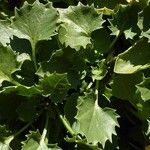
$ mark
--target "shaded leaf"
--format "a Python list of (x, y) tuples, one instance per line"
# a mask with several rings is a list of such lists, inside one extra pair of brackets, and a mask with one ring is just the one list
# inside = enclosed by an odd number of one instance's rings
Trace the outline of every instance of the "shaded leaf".
[(116, 5), (121, 4), (127, 4), (126, 0), (114, 0), (112, 1), (108, 0), (102, 1), (104, 0), (87, 0), (88, 4), (90, 4), (94, 3), (95, 6), (100, 8), (107, 7), (113, 9), (114, 9)]
[(41, 138), (41, 136), (39, 132), (40, 131), (30, 131), (30, 135), (29, 133), (26, 137), (27, 137), (27, 140), (23, 142), (21, 143), (23, 143), (22, 150), (50, 150), (47, 146), (45, 142), (43, 141), (42, 143), (40, 142)]
[(114, 96), (120, 99), (124, 100), (128, 100), (132, 102), (133, 103), (137, 103), (140, 97), (140, 96), (136, 94), (136, 85), (142, 81), (143, 77), (142, 73), (135, 73), (137, 74), (125, 75), (115, 74), (113, 77), (112, 92), (113, 96)]
[(3, 81), (5, 81), (14, 82), (12, 77), (11, 74), (16, 71), (19, 67), (19, 62), (17, 61), (17, 57), (15, 53), (8, 47), (5, 47), (0, 44), (0, 83), (1, 85)]
[(12, 150), (10, 146), (9, 145), (11, 141), (12, 141), (14, 137), (10, 135), (10, 133), (6, 128), (6, 126), (0, 126), (0, 149), (3, 150)]
[(48, 97), (49, 95), (52, 100), (52, 101), (57, 102), (62, 102), (65, 97), (67, 93), (70, 86), (70, 85), (67, 78), (67, 74), (63, 74), (53, 73), (54, 74), (50, 74), (43, 76), (45, 77), (41, 79), (39, 84), (38, 87), (41, 91), (43, 95), (47, 97), (47, 95)]
[(98, 67), (93, 67), (92, 70), (92, 76), (93, 80), (101, 80), (106, 76), (107, 72), (107, 68), (105, 60), (104, 59), (102, 60), (98, 63)]
[(113, 15), (113, 20), (112, 18), (111, 22), (113, 25), (113, 26), (117, 27), (118, 30), (123, 31), (127, 30), (131, 28), (135, 31), (139, 30), (138, 29), (137, 25), (138, 17), (138, 12), (140, 11), (139, 6), (139, 4), (137, 3), (132, 3), (134, 4), (129, 5), (131, 4), (127, 5), (118, 5), (118, 6), (115, 10), (114, 14)]
[(148, 38), (148, 42), (150, 42), (150, 24), (148, 20), (150, 19), (149, 12), (150, 14), (150, 4), (146, 7), (145, 7), (143, 11), (139, 13), (139, 18), (138, 25), (142, 32), (141, 33), (141, 37), (145, 37)]
[(140, 91), (142, 99), (145, 101), (150, 100), (150, 78), (144, 78), (142, 82), (138, 84), (136, 85), (138, 86), (136, 86), (139, 91)]
[(85, 64), (84, 60), (81, 55), (74, 50), (69, 47), (68, 47), (62, 50), (58, 50), (55, 52), (54, 52), (49, 61), (45, 62), (42, 62), (40, 65), (40, 67), (36, 74), (41, 77), (43, 77), (45, 73), (51, 73), (55, 72), (60, 73), (67, 73), (67, 77), (71, 86), (71, 87), (76, 89), (77, 87), (80, 83), (80, 71), (82, 74), (82, 71), (87, 69)]
[(112, 42), (112, 38), (113, 39), (109, 32), (104, 28), (100, 28), (102, 29), (97, 30), (92, 33), (93, 45), (94, 43), (94, 49), (95, 49), (100, 53), (107, 53)]

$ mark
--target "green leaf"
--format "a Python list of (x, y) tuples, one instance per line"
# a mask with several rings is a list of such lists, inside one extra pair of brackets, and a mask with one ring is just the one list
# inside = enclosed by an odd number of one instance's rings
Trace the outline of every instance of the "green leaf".
[(51, 73), (56, 72), (61, 74), (62, 73), (67, 73), (68, 81), (70, 82), (71, 86), (71, 87), (76, 89), (77, 87), (80, 83), (80, 76), (82, 76), (78, 73), (81, 72), (87, 69), (84, 60), (80, 54), (73, 49), (72, 49), (69, 47), (66, 48), (62, 50), (60, 49), (53, 53), (49, 61), (45, 62), (42, 62), (40, 65), (40, 67), (36, 74), (41, 77), (44, 77), (44, 74), (48, 72)]
[(139, 112), (138, 113), (140, 114), (140, 118), (144, 119), (142, 120), (149, 119), (150, 117), (150, 100), (145, 101), (144, 103), (140, 103), (139, 108)]
[(102, 20), (102, 16), (97, 13), (93, 6), (85, 6), (80, 3), (79, 2), (78, 6), (69, 6), (69, 8), (65, 9), (59, 9), (60, 15), (60, 19), (63, 23), (60, 28), (58, 36), (61, 43), (65, 43), (66, 47), (67, 46), (69, 45), (71, 48), (75, 48), (77, 50), (79, 50), (81, 46), (82, 47), (87, 48), (85, 47), (89, 44), (91, 44), (91, 33), (96, 30), (101, 28), (104, 21)]
[(19, 62), (17, 61), (17, 57), (15, 53), (8, 47), (5, 47), (0, 44), (0, 83), (1, 85), (3, 81), (5, 81), (14, 82), (12, 76), (11, 76), (13, 72), (15, 72), (18, 68), (19, 70)]
[(148, 135), (150, 140), (150, 121), (148, 120), (147, 119), (148, 124), (148, 128), (146, 133), (147, 137)]
[(0, 34), (1, 32), (0, 38), (0, 42), (5, 46), (10, 43), (10, 39), (13, 35), (13, 30), (10, 26), (10, 21), (8, 20), (0, 20)]
[(149, 29), (150, 29), (150, 25), (149, 21), (150, 17), (149, 15), (150, 11), (150, 3), (148, 6), (143, 9), (144, 10), (140, 12), (138, 18), (139, 16), (138, 21), (139, 19), (138, 24), (138, 25), (141, 30), (146, 31)]
[(100, 28), (102, 29), (97, 30), (92, 33), (93, 45), (94, 43), (94, 49), (98, 51), (100, 53), (107, 53), (109, 49), (110, 44), (111, 45), (113, 37), (112, 39), (112, 37), (108, 31), (104, 28)]
[(137, 33), (132, 32), (132, 31), (131, 27), (130, 29), (124, 31), (124, 32), (126, 39), (133, 39), (136, 34)]
[(115, 0), (109, 1), (111, 0), (104, 0), (106, 1), (102, 0), (87, 0), (88, 4), (93, 4), (93, 2), (95, 6), (100, 8), (107, 7), (113, 9), (114, 9), (116, 5), (121, 4), (127, 4), (127, 1), (125, 0)]
[(51, 150), (63, 150), (61, 148), (56, 145), (58, 144), (48, 144), (48, 148)]
[(101, 80), (106, 76), (107, 72), (107, 68), (105, 60), (104, 59), (102, 60), (98, 63), (98, 67), (93, 67), (92, 70), (92, 76), (93, 80)]
[(142, 82), (138, 84), (136, 85), (138, 86), (136, 86), (139, 91), (140, 91), (142, 99), (145, 101), (150, 100), (150, 78), (144, 78)]
[(0, 124), (0, 150), (12, 150), (10, 146), (9, 145), (11, 141), (12, 141), (14, 137), (10, 135), (10, 133), (7, 129), (6, 131), (6, 126), (1, 126)]
[(119, 125), (118, 124), (117, 120), (118, 116), (113, 109), (109, 108), (104, 108), (103, 110), (100, 106), (99, 108), (98, 101), (94, 99), (96, 99), (96, 98), (94, 94), (90, 93), (85, 96), (80, 96), (79, 98), (79, 102), (77, 107), (78, 109), (76, 118), (80, 125), (80, 129), (83, 133), (87, 139), (87, 142), (90, 143), (95, 143), (93, 144), (100, 142), (104, 148), (104, 146), (106, 141), (109, 140), (111, 141), (112, 139), (112, 134), (116, 134), (115, 127)]
[(12, 86), (4, 87), (2, 91), (0, 92), (5, 94), (16, 93), (18, 95), (29, 97), (33, 97), (32, 96), (40, 94), (40, 91), (37, 87), (33, 86), (29, 87), (21, 85), (17, 85), (19, 86)]
[(40, 62), (48, 61), (52, 55), (54, 51), (59, 49), (59, 46), (56, 39), (57, 37), (54, 36), (52, 39), (53, 40), (46, 40), (38, 42), (36, 46), (36, 49), (39, 61)]
[(23, 142), (21, 143), (23, 143), (22, 150), (52, 150), (50, 149), (49, 149), (44, 141), (42, 143), (40, 142), (41, 138), (41, 136), (39, 132), (40, 131), (30, 131), (30, 135), (29, 133), (26, 137), (27, 137), (27, 140)]
[(77, 105), (78, 94), (76, 93), (72, 94), (66, 101), (66, 103), (64, 109), (64, 114), (67, 120), (69, 121), (70, 125), (71, 125), (76, 121), (75, 118), (77, 111), (76, 107)]
[(148, 68), (150, 68), (150, 49), (150, 45), (147, 41), (146, 39), (141, 39), (141, 40), (136, 43), (136, 44), (132, 46), (127, 50), (124, 52), (118, 55), (117, 59), (116, 60), (114, 68), (114, 72), (120, 74), (132, 74), (138, 71)]
[(136, 85), (142, 81), (143, 77), (142, 73), (137, 73), (135, 74), (125, 75), (119, 74), (115, 74), (113, 77), (112, 92), (113, 96), (114, 96), (120, 99), (124, 100), (128, 100), (133, 103), (137, 103), (139, 98), (141, 97), (137, 95), (136, 92), (137, 88), (136, 90)]
[(145, 8), (142, 12), (139, 13), (139, 18), (138, 25), (142, 32), (141, 33), (141, 37), (145, 37), (148, 38), (148, 42), (150, 42), (150, 25), (149, 21), (150, 17), (149, 15), (150, 11), (150, 4), (146, 7)]
[(113, 17), (113, 20), (112, 18), (111, 23), (114, 25), (112, 26), (118, 27), (116, 28), (120, 31), (124, 31), (127, 30), (131, 28), (135, 31), (139, 30), (138, 29), (137, 25), (138, 17), (138, 12), (140, 11), (139, 6), (139, 4), (137, 3), (132, 3), (134, 4), (124, 5), (120, 5), (122, 4), (118, 5), (118, 6), (115, 10)]
[(19, 37), (20, 38), (28, 39), (31, 43), (34, 47), (36, 43), (41, 40), (46, 40), (50, 38), (52, 36), (56, 34), (55, 31), (57, 27), (57, 23), (58, 15), (57, 10), (53, 8), (51, 3), (44, 5), (37, 0), (32, 4), (28, 4), (26, 1), (21, 9), (16, 9), (15, 16), (13, 19), (12, 24), (13, 29), (16, 29), (15, 36)]
[(59, 102), (63, 101), (66, 96), (69, 89), (70, 85), (67, 78), (67, 74), (63, 73), (65, 74), (52, 73), (54, 74), (49, 74), (47, 75), (45, 74), (44, 78), (41, 79), (39, 84), (38, 87), (40, 91), (41, 89), (42, 95), (48, 97), (49, 95), (53, 102)]
[(56, 145), (58, 144), (47, 144), (47, 142), (42, 140), (42, 136), (39, 132), (38, 130), (36, 131), (30, 131), (30, 134), (26, 135), (27, 139), (26, 141), (22, 142), (22, 149), (20, 150), (63, 150)]
[(83, 66), (85, 66), (83, 61), (82, 58), (80, 58), (79, 54), (74, 50), (69, 47), (66, 47), (68, 48), (58, 50), (55, 52), (54, 52), (49, 61), (41, 63), (41, 66), (37, 72), (37, 73), (39, 76), (43, 76), (44, 74), (44, 73), (48, 72), (52, 73), (56, 71), (56, 72), (60, 73), (64, 73), (68, 72), (72, 70), (74, 71), (77, 67), (77, 70), (81, 70), (86, 67)]

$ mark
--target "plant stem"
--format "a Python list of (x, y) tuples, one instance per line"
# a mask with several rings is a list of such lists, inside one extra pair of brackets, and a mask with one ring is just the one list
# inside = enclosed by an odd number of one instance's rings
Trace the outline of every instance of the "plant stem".
[(46, 115), (46, 119), (45, 124), (41, 138), (40, 143), (43, 143), (45, 140), (47, 132), (48, 127), (49, 117), (48, 112)]
[(62, 117), (64, 116), (62, 115), (56, 105), (55, 108), (57, 112), (60, 119), (64, 126), (71, 135), (74, 136), (75, 134), (75, 133), (65, 118), (66, 117)]
[(16, 133), (12, 136), (15, 137), (19, 135), (20, 134), (30, 126), (33, 122), (32, 120), (31, 122), (30, 122), (22, 128)]
[(75, 135), (75, 133), (66, 120), (60, 113), (59, 116), (59, 117), (61, 121), (69, 133), (73, 136)]
[(122, 31), (119, 31), (119, 33), (114, 39), (110, 45), (108, 49), (109, 56), (108, 54), (106, 61), (107, 63), (111, 57), (113, 53), (113, 48), (118, 39), (122, 33)]
[(99, 84), (99, 80), (96, 80), (96, 84), (95, 89), (96, 100), (98, 101), (98, 94)]
[(34, 64), (36, 71), (37, 69), (37, 64), (36, 59), (36, 55), (35, 42), (32, 41), (31, 43), (32, 51), (32, 57)]

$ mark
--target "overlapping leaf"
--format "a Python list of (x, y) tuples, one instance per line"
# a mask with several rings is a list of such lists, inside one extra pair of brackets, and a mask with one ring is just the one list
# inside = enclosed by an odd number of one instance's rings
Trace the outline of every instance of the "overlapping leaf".
[[(123, 5), (119, 5), (115, 10), (114, 15), (113, 13), (113, 18), (110, 20), (111, 24), (110, 28), (112, 31), (112, 35), (118, 35), (119, 32), (123, 32), (126, 31), (126, 34), (125, 33), (126, 38), (128, 38), (132, 39), (135, 34), (139, 32), (137, 24), (138, 18), (138, 12), (140, 11), (139, 4), (137, 3), (132, 3), (134, 4)], [(126, 29), (127, 30), (129, 31), (127, 33)]]
[(22, 144), (22, 150), (60, 150), (62, 149), (58, 147), (57, 144), (47, 144), (45, 141), (41, 140), (42, 137), (38, 130), (36, 131), (30, 131), (30, 134), (26, 135), (27, 139), (26, 141), (22, 142), (23, 146)]
[(127, 1), (125, 0), (115, 0), (111, 1), (107, 0), (103, 1), (104, 0), (87, 0), (88, 4), (90, 4), (95, 3), (93, 4), (97, 7), (101, 7), (99, 8), (103, 7), (107, 7), (113, 9), (114, 9), (116, 5), (121, 4), (127, 4)]
[(143, 77), (142, 73), (135, 73), (137, 74), (132, 74), (128, 75), (130, 74), (125, 75), (119, 74), (115, 74), (113, 77), (112, 92), (113, 96), (114, 96), (120, 99), (124, 100), (128, 100), (135, 104), (136, 103), (137, 103), (140, 97), (136, 93), (136, 85), (140, 83), (142, 81)]
[(137, 85), (137, 89), (140, 91), (142, 99), (145, 101), (150, 100), (150, 78), (144, 78), (142, 82), (141, 83)]
[(8, 20), (0, 20), (0, 34), (1, 32), (0, 38), (0, 42), (5, 46), (10, 43), (10, 38), (12, 38), (14, 30), (13, 32), (13, 30), (10, 26), (10, 21)]
[(114, 72), (120, 74), (131, 74), (144, 69), (149, 68), (150, 68), (150, 52), (149, 48), (150, 50), (150, 45), (147, 41), (146, 39), (141, 39), (141, 40), (131, 47), (126, 51), (123, 53), (119, 54), (116, 60), (114, 68)]
[(36, 132), (32, 131), (31, 130), (30, 134), (27, 135), (27, 140), (24, 142), (23, 143), (22, 150), (50, 150), (47, 146), (45, 142), (43, 141), (44, 142), (40, 142), (41, 138), (41, 136), (39, 132), (40, 131), (34, 131)]
[(65, 9), (59, 9), (60, 15), (60, 19), (63, 23), (60, 29), (59, 30), (59, 38), (61, 42), (61, 43), (65, 43), (66, 46), (70, 45), (69, 46), (78, 50), (82, 47), (87, 48), (85, 47), (89, 44), (91, 44), (91, 34), (93, 31), (98, 29), (102, 27), (103, 20), (102, 19), (101, 15), (99, 15), (96, 11), (93, 6), (85, 6), (80, 3), (79, 2), (78, 6), (69, 6), (69, 8)]
[(63, 74), (53, 73), (54, 74), (45, 75), (43, 79), (42, 78), (38, 87), (42, 92), (43, 95), (46, 96), (51, 96), (49, 97), (53, 100), (52, 101), (58, 102), (63, 101), (63, 100), (65, 97), (70, 86), (70, 85), (67, 78), (67, 74)]
[(138, 17), (139, 21), (138, 19), (138, 25), (142, 32), (141, 33), (141, 37), (144, 37), (148, 38), (148, 42), (150, 42), (150, 24), (148, 20), (150, 19), (149, 12), (150, 14), (150, 4), (146, 7), (145, 8), (142, 12), (139, 13), (139, 19)]
[(80, 127), (81, 133), (82, 133), (86, 136), (88, 144), (89, 143), (96, 143), (100, 142), (104, 147), (106, 141), (109, 140), (111, 141), (112, 139), (112, 134), (116, 134), (115, 127), (119, 125), (118, 124), (117, 120), (118, 116), (115, 112), (115, 111), (109, 108), (104, 108), (103, 110), (100, 106), (99, 108), (98, 102), (95, 97), (95, 95), (91, 93), (85, 96), (79, 97), (79, 102), (77, 107), (78, 109), (76, 118), (80, 125)]
[(26, 1), (21, 9), (16, 9), (15, 17), (13, 19), (12, 25), (13, 29), (16, 29), (15, 36), (19, 37), (20, 38), (24, 38), (30, 40), (31, 43), (34, 47), (36, 43), (41, 40), (46, 40), (48, 39), (55, 34), (55, 29), (56, 31), (57, 25), (58, 14), (56, 10), (56, 9), (53, 8), (51, 3), (49, 3), (46, 5), (44, 5), (37, 0), (34, 4), (28, 4)]
[(7, 129), (6, 131), (6, 126), (0, 126), (0, 150), (12, 150), (10, 146), (9, 145), (12, 140), (13, 140), (13, 135), (12, 137)]
[(101, 80), (106, 76), (107, 72), (107, 67), (105, 61), (106, 60), (102, 60), (98, 63), (98, 67), (97, 68), (95, 67), (92, 68), (92, 76), (93, 80)]
[(0, 44), (0, 83), (1, 85), (3, 81), (7, 81), (14, 82), (12, 77), (11, 74), (17, 70), (18, 68), (19, 70), (19, 62), (17, 61), (17, 57), (14, 51), (13, 51), (8, 47), (4, 47), (4, 46)]

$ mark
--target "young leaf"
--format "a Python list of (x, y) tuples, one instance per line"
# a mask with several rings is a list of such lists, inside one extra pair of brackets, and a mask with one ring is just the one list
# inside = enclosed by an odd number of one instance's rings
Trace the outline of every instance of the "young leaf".
[(90, 143), (95, 143), (93, 144), (100, 142), (104, 148), (104, 146), (106, 141), (109, 140), (111, 141), (112, 139), (112, 134), (116, 134), (115, 127), (119, 125), (118, 124), (117, 120), (118, 116), (115, 112), (115, 111), (109, 108), (105, 108), (103, 109), (100, 107), (99, 106), (94, 94), (90, 93), (85, 96), (80, 96), (79, 98), (79, 102), (77, 108), (78, 109), (76, 118), (80, 125), (80, 131), (83, 132), (83, 133), (87, 139), (87, 142)]
[(142, 32), (141, 33), (141, 37), (145, 37), (148, 38), (148, 42), (150, 42), (150, 25), (149, 21), (150, 17), (149, 15), (150, 11), (150, 4), (146, 7), (145, 8), (140, 14), (139, 12), (139, 18), (138, 25)]
[(124, 5), (120, 5), (122, 4), (118, 5), (118, 6), (115, 10), (114, 14), (113, 15), (113, 19), (111, 21), (112, 24), (115, 28), (116, 26), (119, 31), (123, 31), (127, 30), (131, 28), (136, 32), (138, 29), (137, 25), (138, 17), (138, 12), (140, 11), (138, 3), (133, 3), (135, 4)]
[(21, 143), (23, 143), (22, 150), (50, 150), (47, 146), (45, 142), (43, 141), (42, 143), (40, 142), (41, 138), (41, 136), (39, 132), (40, 131), (30, 131), (30, 134), (27, 135), (27, 140), (23, 142)]
[(65, 97), (67, 93), (70, 86), (70, 85), (67, 78), (67, 74), (63, 73), (65, 74), (52, 73), (54, 74), (45, 75), (47, 74), (45, 74), (44, 78), (40, 80), (40, 82), (38, 86), (39, 90), (41, 90), (43, 95), (47, 97), (47, 95), (48, 97), (49, 95), (52, 100), (52, 101), (57, 102), (62, 102)]
[(114, 68), (114, 72), (120, 74), (132, 74), (138, 71), (148, 68), (150, 68), (150, 49), (150, 45), (147, 41), (146, 39), (142, 39), (139, 41), (134, 45), (127, 50), (123, 53), (119, 54), (116, 60)]
[(59, 40), (67, 46), (69, 45), (72, 48), (76, 48), (74, 49), (79, 50), (81, 46), (82, 47), (86, 48), (87, 44), (91, 44), (91, 33), (96, 30), (102, 27), (102, 25), (104, 21), (102, 20), (102, 16), (97, 13), (93, 6), (85, 6), (80, 3), (79, 2), (78, 6), (69, 6), (69, 8), (65, 9), (59, 9), (60, 15), (60, 19), (63, 23), (60, 28), (59, 33)]
[(0, 83), (1, 85), (3, 81), (5, 81), (14, 82), (12, 76), (11, 76), (13, 72), (15, 72), (18, 68), (19, 70), (19, 62), (17, 62), (17, 57), (15, 53), (8, 47), (4, 47), (4, 46), (0, 44)]
[(14, 137), (10, 135), (9, 131), (7, 129), (6, 131), (6, 126), (1, 126), (0, 124), (0, 150), (12, 150), (10, 146), (9, 145), (11, 141), (12, 141)]
[(93, 80), (101, 80), (106, 76), (107, 72), (107, 67), (104, 59), (102, 60), (98, 63), (98, 67), (97, 68), (95, 67), (92, 68), (92, 76)]
[(138, 84), (136, 85), (138, 86), (136, 86), (139, 91), (140, 91), (142, 99), (145, 101), (150, 100), (150, 78), (144, 78), (142, 82)]
[(19, 37), (20, 38), (24, 38), (29, 40), (34, 47), (36, 43), (41, 40), (46, 40), (48, 39), (55, 34), (56, 34), (55, 31), (57, 27), (57, 23), (58, 15), (57, 10), (53, 8), (51, 3), (44, 5), (37, 0), (31, 5), (26, 2), (25, 2), (22, 8), (18, 9), (16, 9), (15, 16), (13, 19), (12, 24), (13, 29), (16, 29), (15, 36)]

